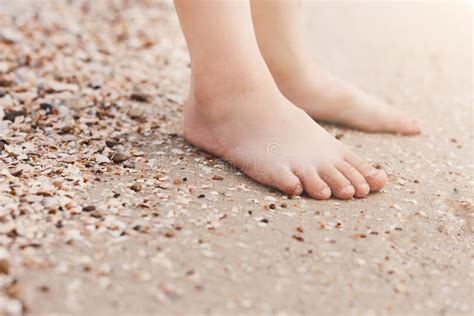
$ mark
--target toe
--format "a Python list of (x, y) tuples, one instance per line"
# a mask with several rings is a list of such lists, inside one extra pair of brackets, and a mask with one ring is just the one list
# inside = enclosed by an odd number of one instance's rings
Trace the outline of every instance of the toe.
[(365, 177), (366, 181), (369, 185), (371, 192), (375, 192), (380, 191), (387, 181), (387, 175), (384, 170), (374, 168), (369, 164), (353, 152), (348, 151), (345, 158), (346, 162), (351, 165)]
[(420, 133), (420, 128), (419, 124), (417, 120), (411, 119), (401, 114), (393, 114), (385, 125), (385, 131), (399, 134), (408, 136), (411, 135), (415, 135)]
[(420, 133), (420, 126), (418, 120), (412, 119), (405, 115), (397, 112), (391, 115), (389, 123), (387, 125), (387, 132), (394, 132), (403, 135), (415, 135)]
[(301, 173), (297, 173), (300, 180), (303, 184), (304, 189), (309, 196), (315, 199), (322, 200), (328, 199), (331, 195), (331, 191), (327, 184), (320, 178), (315, 169)]
[(271, 177), (273, 186), (277, 188), (281, 191), (288, 195), (298, 195), (302, 194), (303, 190), (303, 186), (301, 182), (297, 176), (287, 167), (282, 167), (274, 173)]
[(247, 169), (246, 173), (252, 178), (256, 180), (260, 183), (267, 186), (275, 188), (288, 195), (300, 195), (303, 191), (303, 187), (298, 177), (292, 172), (288, 166), (284, 165), (279, 165), (269, 170), (265, 169), (264, 171), (256, 169)]
[(335, 167), (330, 166), (326, 167), (322, 167), (319, 171), (319, 175), (330, 188), (334, 197), (341, 199), (348, 199), (353, 197), (355, 193), (355, 190), (350, 181), (339, 171)]
[(336, 167), (351, 183), (355, 190), (354, 196), (360, 198), (367, 196), (370, 192), (370, 188), (363, 175), (357, 170), (345, 161), (341, 161)]
[(405, 124), (402, 126), (404, 127), (402, 133), (404, 135), (415, 135), (420, 133), (421, 131), (421, 129), (418, 121), (416, 120), (406, 120)]

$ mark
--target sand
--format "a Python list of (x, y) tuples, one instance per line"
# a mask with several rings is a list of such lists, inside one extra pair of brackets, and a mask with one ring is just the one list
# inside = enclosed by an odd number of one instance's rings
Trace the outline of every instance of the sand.
[(61, 1), (0, 1), (0, 68), (2, 121), (0, 139), (5, 140), (0, 159), (0, 314), (63, 315), (103, 315), (194, 314), (360, 315), (469, 315), (473, 313), (473, 120), (472, 5), (462, 2), (314, 2), (307, 4), (309, 43), (323, 66), (421, 119), (423, 134), (413, 137), (363, 133), (325, 124), (330, 131), (371, 162), (384, 166), (391, 180), (383, 191), (363, 199), (315, 201), (305, 197), (289, 198), (255, 183), (221, 161), (185, 143), (181, 132), (182, 106), (188, 84), (189, 62), (176, 18), (170, 4), (151, 1), (99, 1), (71, 4)]

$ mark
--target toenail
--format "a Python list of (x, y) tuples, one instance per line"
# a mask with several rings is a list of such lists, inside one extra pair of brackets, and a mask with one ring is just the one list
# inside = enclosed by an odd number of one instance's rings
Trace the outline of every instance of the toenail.
[(319, 195), (325, 197), (330, 195), (331, 194), (331, 190), (328, 188), (326, 188), (322, 190), (319, 193)]
[(300, 195), (302, 193), (303, 189), (302, 185), (299, 183), (298, 183), (295, 188), (293, 195)]
[(365, 192), (369, 192), (370, 190), (370, 188), (368, 184), (364, 183), (365, 184), (361, 184), (359, 187), (361, 191)]
[(367, 174), (368, 177), (372, 177), (376, 175), (378, 172), (378, 170), (376, 169), (371, 169)]
[(354, 190), (353, 186), (350, 185), (345, 187), (341, 190), (341, 193), (350, 193), (354, 192)]

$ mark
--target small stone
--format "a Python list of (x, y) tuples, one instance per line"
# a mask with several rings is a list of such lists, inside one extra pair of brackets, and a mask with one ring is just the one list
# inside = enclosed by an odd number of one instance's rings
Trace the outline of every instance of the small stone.
[(295, 234), (295, 235), (292, 236), (292, 238), (300, 242), (304, 242), (304, 238), (301, 236)]
[(130, 97), (131, 100), (139, 102), (145, 103), (149, 102), (149, 96), (145, 94), (141, 93), (133, 93)]
[(3, 274), (8, 275), (10, 271), (10, 265), (9, 261), (5, 258), (0, 258), (0, 274)]
[(96, 210), (96, 207), (92, 205), (88, 205), (90, 206), (86, 206), (82, 208), (82, 211), (85, 212), (91, 212)]
[(60, 129), (59, 134), (62, 135), (67, 134), (71, 134), (74, 130), (74, 126), (72, 125), (68, 125), (64, 126)]
[(168, 230), (170, 231), (166, 231), (164, 235), (166, 238), (170, 238), (174, 237), (175, 233), (174, 231)]
[(26, 116), (26, 111), (22, 110), (18, 111), (12, 111), (6, 112), (4, 117), (3, 120), (8, 120), (12, 122), (14, 122), (17, 117)]
[(5, 140), (1, 139), (0, 140), (0, 152), (3, 151), (3, 150), (6, 144), (7, 146), (8, 144)]
[(218, 175), (214, 175), (212, 178), (212, 180), (222, 181), (224, 178), (223, 177)]
[(355, 233), (357, 234), (353, 234), (352, 237), (352, 238), (357, 240), (358, 239), (363, 239), (367, 238), (367, 235), (363, 233)]
[(131, 157), (129, 154), (122, 152), (113, 152), (111, 155), (111, 159), (116, 163), (121, 163), (127, 160)]
[(121, 143), (114, 140), (106, 140), (106, 142), (105, 142), (107, 147), (112, 148), (116, 146), (121, 145)]
[(40, 109), (46, 111), (47, 113), (51, 113), (53, 109), (53, 107), (50, 103), (44, 102), (40, 104)]
[(135, 119), (139, 119), (143, 117), (144, 116), (144, 112), (143, 109), (137, 106), (130, 107), (128, 114), (131, 118)]
[(130, 189), (136, 192), (140, 192), (142, 188), (142, 185), (138, 183), (133, 183), (135, 184), (131, 185)]

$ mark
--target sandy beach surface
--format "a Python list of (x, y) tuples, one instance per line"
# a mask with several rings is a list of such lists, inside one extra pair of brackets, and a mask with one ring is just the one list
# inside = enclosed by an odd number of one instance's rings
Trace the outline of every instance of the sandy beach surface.
[(474, 212), (472, 6), (466, 1), (313, 2), (306, 4), (308, 37), (315, 54), (324, 67), (414, 115), (422, 122), (423, 134), (412, 137), (363, 133), (325, 124), (327, 129), (372, 163), (384, 166), (391, 180), (383, 191), (363, 199), (315, 201), (305, 197), (290, 198), (257, 184), (218, 159), (196, 149), (183, 139), (181, 128), (183, 105), (188, 85), (189, 60), (172, 5), (159, 1), (66, 1), (0, 0), (0, 315), (199, 315), (473, 315), (473, 226)]

